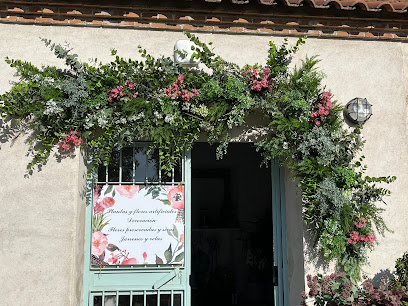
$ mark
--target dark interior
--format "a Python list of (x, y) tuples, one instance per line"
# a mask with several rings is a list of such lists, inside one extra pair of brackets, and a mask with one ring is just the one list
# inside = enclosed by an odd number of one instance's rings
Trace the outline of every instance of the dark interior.
[(273, 244), (271, 198), (271, 179), (270, 168), (261, 165), (261, 156), (257, 153), (252, 143), (236, 143), (229, 146), (227, 154), (220, 160), (216, 160), (216, 145), (211, 146), (207, 143), (196, 143), (192, 151), (192, 276), (191, 280), (192, 292), (192, 306), (213, 305), (241, 305), (250, 306), (273, 305), (273, 286), (272, 277), (273, 255)]

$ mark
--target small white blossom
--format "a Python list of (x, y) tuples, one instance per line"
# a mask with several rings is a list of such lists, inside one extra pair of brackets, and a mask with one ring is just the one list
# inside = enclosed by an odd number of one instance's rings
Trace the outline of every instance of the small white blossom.
[(174, 121), (174, 115), (170, 114), (168, 115), (166, 115), (164, 120), (165, 120), (166, 123), (170, 123)]
[(126, 124), (127, 122), (126, 118), (118, 118), (120, 119), (116, 120), (116, 123), (119, 124)]
[(108, 122), (107, 118), (105, 117), (106, 118), (102, 117), (100, 117), (96, 120), (98, 121), (98, 125), (102, 128), (106, 128), (105, 127)]
[(200, 127), (205, 130), (205, 131), (210, 132), (214, 130), (214, 126), (208, 123), (209, 122), (204, 122), (204, 121), (200, 123)]
[(162, 119), (163, 115), (160, 113), (156, 111), (155, 110), (154, 115), (157, 119)]
[(208, 109), (205, 105), (201, 104), (200, 106), (196, 107), (194, 107), (193, 112), (198, 115), (204, 117), (206, 117), (208, 114)]
[(59, 113), (63, 111), (63, 108), (59, 107), (57, 104), (57, 102), (52, 99), (51, 99), (46, 102), (46, 108), (44, 112), (45, 115), (49, 115)]
[(94, 125), (93, 119), (92, 119), (90, 115), (86, 115), (88, 116), (85, 118), (84, 128), (87, 129), (89, 129), (93, 127)]
[(142, 112), (138, 113), (137, 115), (133, 115), (127, 119), (131, 122), (132, 122), (136, 121), (145, 117), (145, 114)]

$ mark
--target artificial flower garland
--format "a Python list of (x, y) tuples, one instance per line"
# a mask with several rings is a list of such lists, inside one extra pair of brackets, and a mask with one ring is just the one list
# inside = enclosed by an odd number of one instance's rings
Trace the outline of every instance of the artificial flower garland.
[[(290, 71), (288, 67), (292, 56), (305, 41), (301, 39), (291, 48), (286, 40), (279, 48), (271, 41), (266, 66), (257, 64), (240, 67), (217, 56), (195, 36), (188, 33), (186, 34), (196, 45), (193, 56), (199, 59), (209, 72), (195, 68), (185, 68), (164, 57), (154, 58), (141, 48), (142, 61), (126, 60), (117, 56), (108, 64), (83, 63), (65, 47), (44, 40), (58, 58), (64, 59), (68, 69), (46, 66), (40, 69), (24, 61), (7, 59), (8, 63), (15, 68), (20, 79), (11, 90), (1, 95), (0, 112), (5, 119), (21, 118), (20, 125), (29, 127), (35, 136), (32, 144), (33, 158), (28, 167), (29, 172), (49, 158), (51, 150), (58, 144), (61, 154), (68, 154), (76, 145), (86, 149), (93, 171), (102, 163), (107, 165), (112, 151), (121, 148), (134, 141), (151, 140), (151, 149), (159, 149), (162, 169), (169, 172), (180, 160), (185, 151), (190, 149), (202, 132), (207, 133), (209, 141), (218, 143), (217, 155), (220, 159), (227, 149), (232, 128), (243, 124), (250, 113), (260, 110), (268, 120), (267, 135), (255, 143), (266, 164), (273, 158), (290, 169), (302, 192), (304, 218), (326, 260), (334, 260), (350, 277), (359, 278), (362, 266), (366, 263), (366, 252), (374, 247), (375, 227), (381, 235), (387, 230), (381, 215), (382, 210), (374, 204), (390, 193), (387, 189), (378, 187), (375, 183), (391, 183), (395, 177), (365, 177), (361, 158), (356, 162), (357, 155), (363, 144), (359, 136), (359, 127), (350, 132), (343, 129), (340, 114), (342, 109), (332, 101), (332, 94), (324, 90), (321, 84), (322, 74), (315, 68), (318, 61), (314, 57), (305, 59), (300, 67)], [(101, 209), (113, 204), (107, 201), (100, 204)]]

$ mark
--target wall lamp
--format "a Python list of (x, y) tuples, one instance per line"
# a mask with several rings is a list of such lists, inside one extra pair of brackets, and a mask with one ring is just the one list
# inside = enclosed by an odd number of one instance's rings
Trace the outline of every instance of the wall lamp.
[(198, 47), (191, 41), (189, 40), (178, 40), (175, 45), (174, 48), (174, 58), (175, 62), (180, 64), (184, 66), (198, 66), (199, 63), (199, 59), (191, 57), (195, 51), (191, 49), (194, 49)]
[(351, 122), (355, 124), (365, 123), (371, 116), (372, 114), (372, 105), (368, 103), (367, 99), (365, 98), (355, 98), (350, 101), (346, 105), (343, 113), (345, 118), (349, 120)]

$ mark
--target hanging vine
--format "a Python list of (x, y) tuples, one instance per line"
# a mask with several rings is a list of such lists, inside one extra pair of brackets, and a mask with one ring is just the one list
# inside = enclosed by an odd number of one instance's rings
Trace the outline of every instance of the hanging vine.
[(334, 260), (351, 277), (358, 278), (367, 257), (367, 251), (373, 249), (375, 242), (375, 228), (380, 235), (388, 230), (381, 216), (382, 209), (374, 204), (390, 193), (381, 183), (391, 183), (396, 177), (369, 177), (364, 174), (363, 157), (357, 158), (364, 142), (360, 138), (360, 127), (350, 131), (342, 128), (341, 107), (332, 100), (332, 94), (325, 91), (321, 83), (323, 74), (315, 68), (318, 61), (315, 57), (304, 59), (301, 66), (292, 70), (288, 68), (293, 55), (304, 41), (301, 37), (291, 48), (285, 40), (279, 48), (271, 41), (266, 65), (247, 65), (243, 67), (227, 62), (218, 56), (194, 35), (186, 33), (189, 39), (195, 43), (194, 54), (208, 69), (184, 68), (166, 57), (154, 58), (139, 46), (143, 61), (122, 59), (112, 49), (113, 61), (103, 64), (95, 60), (90, 63), (79, 62), (77, 55), (67, 48), (43, 39), (56, 56), (65, 61), (66, 69), (47, 66), (40, 68), (21, 60), (6, 59), (7, 63), (16, 69), (19, 79), (9, 91), (0, 96), (2, 102), (0, 112), (5, 120), (18, 120), (18, 126), (29, 128), (32, 132), (30, 146), (33, 156), (28, 168), (29, 172), (48, 160), (52, 150), (57, 146), (61, 154), (69, 154), (76, 146), (81, 146), (88, 151), (95, 169), (102, 163), (107, 165), (112, 151), (135, 141), (146, 140), (151, 141), (151, 149), (159, 149), (162, 168), (167, 172), (178, 163), (184, 151), (190, 149), (202, 133), (206, 133), (210, 142), (218, 142), (217, 157), (221, 158), (227, 149), (232, 129), (243, 124), (250, 113), (261, 111), (270, 122), (265, 129), (266, 135), (255, 144), (266, 162), (274, 158), (290, 169), (302, 193), (305, 220), (313, 234), (319, 248), (328, 260)]

